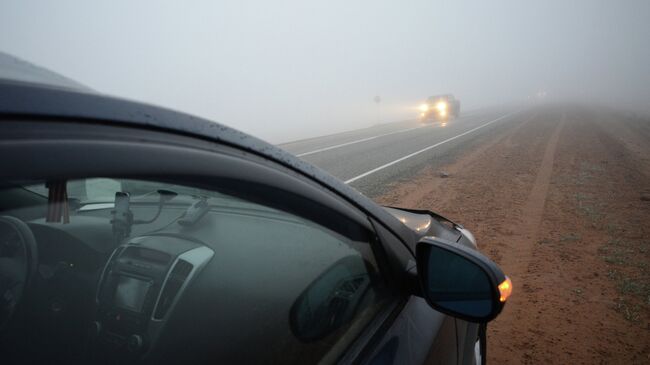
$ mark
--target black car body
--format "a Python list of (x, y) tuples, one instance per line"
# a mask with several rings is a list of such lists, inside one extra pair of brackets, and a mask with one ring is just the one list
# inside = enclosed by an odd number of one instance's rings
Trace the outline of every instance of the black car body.
[(460, 101), (451, 94), (442, 94), (444, 95), (430, 96), (425, 103), (420, 106), (420, 121), (446, 121), (460, 116)]
[[(421, 277), (434, 247), (450, 250), (481, 265), (494, 285), (504, 282), (504, 275), (486, 259), (473, 252), (477, 245), (469, 230), (431, 212), (381, 207), (334, 177), (276, 147), (222, 125), (180, 113), (83, 91), (6, 81), (0, 83), (0, 147), (1, 159), (0, 214), (0, 278), (15, 278), (15, 282), (2, 284), (5, 291), (0, 329), (0, 349), (4, 364), (47, 363), (111, 364), (116, 363), (366, 363), (375, 364), (474, 363), (485, 339), (485, 323), (497, 315), (504, 302), (479, 315), (464, 315), (450, 307), (438, 306)], [(493, 284), (484, 296), (500, 295)], [(449, 277), (463, 283), (463, 271)], [(13, 273), (11, 267), (21, 267), (25, 275)]]

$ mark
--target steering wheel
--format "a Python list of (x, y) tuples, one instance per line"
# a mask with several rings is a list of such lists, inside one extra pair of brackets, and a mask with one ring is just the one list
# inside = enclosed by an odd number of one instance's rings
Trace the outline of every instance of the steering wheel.
[(16, 218), (8, 216), (0, 216), (0, 334), (2, 334), (14, 316), (25, 295), (26, 291), (34, 280), (37, 272), (38, 262), (37, 245), (33, 234), (27, 224)]

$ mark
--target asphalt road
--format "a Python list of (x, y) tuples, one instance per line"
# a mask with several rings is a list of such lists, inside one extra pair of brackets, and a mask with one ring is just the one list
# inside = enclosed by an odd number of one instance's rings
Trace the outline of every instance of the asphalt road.
[(452, 159), (465, 148), (486, 135), (500, 128), (507, 128), (526, 119), (529, 113), (522, 109), (508, 108), (497, 108), (464, 113), (460, 117), (445, 124), (437, 123), (422, 123), (415, 120), (384, 124), (364, 129), (281, 144), (280, 147), (325, 170), (369, 196), (381, 194), (391, 184), (408, 178), (426, 166), (438, 167)]

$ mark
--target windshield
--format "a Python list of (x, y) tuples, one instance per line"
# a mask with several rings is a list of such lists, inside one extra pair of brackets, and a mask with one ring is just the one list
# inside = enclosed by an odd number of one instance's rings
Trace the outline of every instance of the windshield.
[[(131, 198), (144, 199), (148, 197), (152, 199), (158, 199), (158, 191), (163, 190), (171, 191), (177, 194), (200, 197), (206, 195), (206, 192), (200, 189), (170, 184), (162, 184), (158, 182), (148, 182), (139, 180), (100, 178), (91, 178), (66, 182), (68, 198), (78, 200), (81, 204), (98, 203), (110, 203), (114, 202), (116, 192), (128, 192)], [(23, 188), (45, 197), (48, 197), (48, 188), (46, 183), (24, 185)], [(209, 195), (215, 195), (212, 191)]]

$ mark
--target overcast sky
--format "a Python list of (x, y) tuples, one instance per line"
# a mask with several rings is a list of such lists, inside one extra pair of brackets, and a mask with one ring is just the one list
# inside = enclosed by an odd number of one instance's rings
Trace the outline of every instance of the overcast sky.
[(468, 109), (521, 100), (543, 89), (553, 98), (578, 97), (616, 103), (630, 109), (650, 110), (650, 0), (520, 1), (358, 1), (350, 0), (302, 1), (49, 1), (3, 0), (0, 4), (0, 50), (63, 74), (99, 91), (185, 111), (220, 122), (274, 142), (279, 142), (372, 125), (378, 121), (374, 95), (381, 95), (379, 121), (384, 122), (414, 118), (416, 106), (430, 94), (454, 93)]

